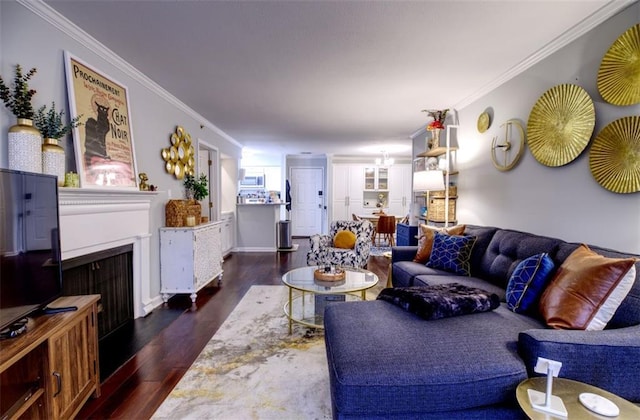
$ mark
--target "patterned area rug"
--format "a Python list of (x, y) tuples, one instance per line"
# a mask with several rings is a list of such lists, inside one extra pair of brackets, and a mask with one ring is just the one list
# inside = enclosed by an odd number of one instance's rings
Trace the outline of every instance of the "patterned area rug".
[(283, 313), (283, 306), (287, 299), (287, 288), (283, 286), (253, 286), (246, 294), (203, 350), (197, 359), (152, 417), (156, 419), (331, 419), (330, 396), (323, 330), (310, 329), (294, 323), (293, 335), (288, 335), (288, 322)]
[(372, 246), (371, 248), (370, 255), (373, 256), (384, 256), (386, 252), (387, 253), (391, 253), (391, 247), (389, 246), (379, 246), (381, 247)]

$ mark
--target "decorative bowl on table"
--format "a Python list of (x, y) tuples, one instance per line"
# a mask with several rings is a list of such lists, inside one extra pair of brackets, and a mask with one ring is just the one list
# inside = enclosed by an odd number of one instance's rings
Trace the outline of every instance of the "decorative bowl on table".
[(328, 282), (344, 280), (346, 278), (346, 274), (345, 270), (339, 267), (333, 266), (327, 266), (323, 267), (320, 267), (314, 270), (314, 279), (323, 281)]

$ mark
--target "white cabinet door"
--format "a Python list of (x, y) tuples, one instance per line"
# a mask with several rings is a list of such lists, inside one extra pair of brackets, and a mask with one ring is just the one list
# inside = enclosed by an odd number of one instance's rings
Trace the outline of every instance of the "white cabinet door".
[(391, 167), (389, 173), (389, 209), (387, 213), (398, 216), (404, 216), (409, 212), (412, 199), (411, 183), (412, 179), (412, 164), (396, 164)]
[(333, 164), (333, 171), (332, 196), (332, 220), (351, 220), (353, 214), (361, 214), (363, 211), (363, 189), (365, 177), (364, 169), (364, 165), (352, 164)]
[(222, 229), (222, 233), (221, 237), (222, 247), (222, 253), (223, 257), (229, 254), (232, 250), (234, 246), (235, 218), (233, 213), (225, 213), (221, 215)]

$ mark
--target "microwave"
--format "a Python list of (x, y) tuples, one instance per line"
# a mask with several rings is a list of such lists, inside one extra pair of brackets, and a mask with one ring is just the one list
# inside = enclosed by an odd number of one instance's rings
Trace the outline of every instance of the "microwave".
[(265, 187), (264, 179), (264, 175), (247, 175), (239, 181), (240, 185), (240, 188), (253, 189), (260, 189)]

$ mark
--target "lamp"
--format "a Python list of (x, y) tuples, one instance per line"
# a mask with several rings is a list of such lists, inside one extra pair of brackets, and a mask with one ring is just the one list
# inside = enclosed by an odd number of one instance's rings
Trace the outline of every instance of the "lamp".
[(444, 190), (445, 188), (444, 180), (443, 175), (443, 171), (439, 170), (433, 170), (429, 171), (420, 171), (414, 172), (413, 181), (413, 190), (417, 192), (426, 192), (431, 191)]
[(426, 202), (427, 209), (429, 205), (429, 191), (437, 191), (445, 189), (443, 174), (443, 171), (439, 170), (429, 170), (427, 171), (418, 171), (413, 173), (413, 190), (417, 192), (425, 192)]

